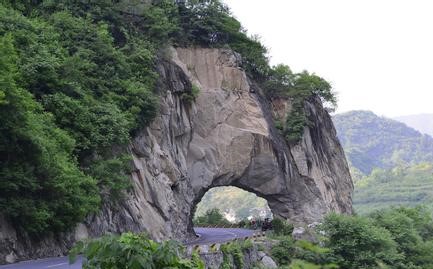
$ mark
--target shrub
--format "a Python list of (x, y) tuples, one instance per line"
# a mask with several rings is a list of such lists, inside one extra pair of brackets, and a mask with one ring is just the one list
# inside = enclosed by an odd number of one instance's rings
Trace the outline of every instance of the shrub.
[[(153, 91), (157, 77), (155, 71), (155, 42), (145, 38), (117, 19), (112, 3), (99, 0), (97, 4), (65, 1), (17, 1), (3, 1), (0, 5), (0, 58), (0, 111), (1, 116), (0, 167), (0, 213), (12, 221), (17, 228), (35, 234), (64, 231), (72, 227), (89, 213), (98, 210), (100, 199), (98, 185), (103, 192), (108, 189), (115, 195), (128, 186), (121, 170), (108, 174), (108, 166), (119, 167), (117, 160), (122, 157), (107, 154), (113, 146), (126, 144), (134, 131), (147, 125), (156, 114), (158, 101)], [(117, 35), (114, 30), (125, 25), (122, 34)], [(113, 159), (109, 160), (94, 159), (96, 155)], [(123, 35), (122, 47), (115, 42), (120, 40)]]
[(285, 220), (278, 218), (274, 218), (272, 221), (272, 225), (275, 235), (282, 236), (291, 236), (292, 232), (293, 232), (294, 226), (290, 223), (289, 223)]
[(82, 253), (85, 258), (83, 264), (83, 268), (87, 269), (106, 268), (132, 268), (136, 269), (161, 268), (186, 269), (205, 269), (204, 264), (196, 254), (189, 260), (181, 258), (179, 254), (182, 248), (180, 244), (174, 241), (166, 241), (162, 243), (157, 243), (149, 239), (147, 235), (141, 234), (124, 233), (120, 236), (108, 236), (95, 240), (79, 243), (70, 251), (70, 261), (74, 262), (78, 253)]
[(194, 223), (196, 226), (205, 225), (226, 225), (230, 224), (230, 223), (217, 208), (212, 208), (214, 209), (207, 210), (205, 214), (203, 216), (199, 216), (195, 218)]
[(199, 87), (193, 84), (191, 90), (188, 92), (186, 92), (182, 93), (181, 98), (183, 100), (189, 103), (191, 103), (196, 100), (196, 99), (198, 96), (200, 91)]
[(292, 256), (295, 250), (295, 243), (293, 239), (288, 236), (280, 240), (278, 244), (272, 247), (271, 252), (272, 257), (274, 258), (279, 265), (289, 265), (292, 260)]
[(332, 214), (327, 216), (322, 227), (327, 237), (326, 246), (332, 250), (333, 254), (339, 258), (341, 267), (354, 269), (361, 268), (379, 268), (379, 264), (392, 265), (397, 263), (402, 259), (397, 250), (397, 245), (389, 231), (384, 228), (375, 226), (373, 222), (367, 218), (352, 216), (347, 216)]
[(288, 143), (295, 143), (299, 141), (303, 134), (305, 126), (308, 124), (304, 109), (304, 102), (309, 98), (317, 96), (321, 99), (324, 104), (330, 108), (330, 110), (334, 110), (337, 104), (336, 96), (332, 89), (330, 83), (315, 74), (311, 74), (305, 71), (300, 73), (293, 73), (288, 66), (280, 64), (275, 66), (271, 69), (269, 78), (263, 83), (263, 87), (267, 96), (272, 99), (275, 98), (279, 98), (290, 99), (292, 105), (292, 109), (288, 113), (286, 117), (286, 121), (283, 125), (280, 121), (276, 121), (276, 126), (282, 133)]
[[(223, 254), (223, 263), (221, 264), (221, 268), (224, 269), (232, 269), (230, 268), (238, 269), (242, 269), (244, 268), (244, 264), (243, 257), (244, 259), (243, 250), (249, 247), (248, 243), (244, 246), (240, 244), (237, 242), (229, 242), (231, 243), (224, 244), (221, 246), (221, 250)], [(233, 264), (232, 265), (231, 260), (233, 260)]]

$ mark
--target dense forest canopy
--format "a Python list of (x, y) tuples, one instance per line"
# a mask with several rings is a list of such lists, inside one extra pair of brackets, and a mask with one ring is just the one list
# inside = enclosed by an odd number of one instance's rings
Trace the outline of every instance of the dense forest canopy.
[[(181, 46), (228, 47), (241, 54), (245, 71), (264, 86), (269, 97), (279, 96), (293, 99), (297, 104), (296, 117), (287, 122), (284, 131), (287, 137), (294, 132), (300, 133), (306, 123), (302, 112), (304, 100), (314, 95), (335, 104), (330, 84), (316, 75), (307, 73), (293, 74), (288, 67), (270, 67), (266, 49), (256, 37), (250, 37), (222, 2), (215, 0), (175, 1), (161, 0), (142, 5), (131, 1), (100, 0), (84, 1), (23, 0), (19, 1), (1, 1), (0, 8), (0, 120), (1, 124), (0, 137), (0, 211), (19, 228), (33, 234), (49, 231), (62, 231), (82, 220), (88, 213), (97, 211), (101, 201), (109, 197), (111, 202), (118, 200), (129, 186), (129, 158), (120, 150), (113, 151), (113, 147), (122, 148), (136, 132), (149, 124), (158, 112), (158, 90), (155, 86), (158, 78), (155, 67), (158, 60), (169, 46)], [(190, 88), (193, 96), (198, 90)]]

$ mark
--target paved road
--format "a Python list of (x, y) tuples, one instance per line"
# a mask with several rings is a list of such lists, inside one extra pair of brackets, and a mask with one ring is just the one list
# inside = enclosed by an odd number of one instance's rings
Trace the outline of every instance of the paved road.
[(82, 259), (80, 256), (74, 264), (70, 265), (67, 257), (56, 257), (54, 258), (49, 258), (37, 260), (26, 261), (13, 264), (0, 266), (0, 269), (82, 269)]
[(201, 236), (197, 239), (187, 243), (187, 245), (193, 245), (215, 243), (221, 243), (229, 241), (238, 238), (243, 238), (248, 237), (253, 235), (254, 231), (245, 229), (235, 228), (194, 228), (196, 234)]
[[(250, 236), (252, 236), (254, 231), (245, 229), (233, 228), (195, 228), (196, 233), (201, 237), (186, 244), (187, 245), (207, 244), (212, 243), (221, 243), (229, 241), (238, 238), (244, 238)], [(82, 258), (80, 257), (74, 264), (70, 265), (67, 257), (54, 257), (56, 258), (51, 258), (36, 260), (26, 261), (13, 264), (0, 266), (0, 269), (82, 269)]]

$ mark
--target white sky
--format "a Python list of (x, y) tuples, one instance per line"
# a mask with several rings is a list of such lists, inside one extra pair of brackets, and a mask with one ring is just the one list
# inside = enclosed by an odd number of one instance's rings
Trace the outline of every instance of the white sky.
[(262, 41), (270, 50), (271, 64), (283, 63), (288, 65), (296, 72), (306, 69), (319, 75), (330, 81), (338, 93), (339, 103), (338, 112), (359, 109), (371, 110), (380, 115), (391, 117), (403, 115), (433, 112), (433, 1), (429, 0), (252, 0), (224, 0), (231, 8), (233, 13), (241, 22), (250, 34), (257, 34), (262, 37)]

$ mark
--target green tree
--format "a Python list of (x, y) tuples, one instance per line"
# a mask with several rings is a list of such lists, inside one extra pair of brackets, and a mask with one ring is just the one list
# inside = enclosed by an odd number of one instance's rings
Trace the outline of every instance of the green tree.
[(389, 231), (397, 245), (397, 249), (404, 257), (404, 266), (401, 268), (408, 268), (416, 266), (420, 268), (429, 268), (433, 267), (433, 248), (427, 249), (432, 246), (432, 242), (433, 230), (426, 232), (433, 224), (431, 212), (420, 207), (416, 208), (407, 208), (402, 207), (383, 210), (375, 211), (371, 216), (377, 226), (383, 227)]
[(339, 264), (343, 269), (380, 268), (380, 264), (384, 263), (389, 266), (397, 264), (401, 261), (402, 257), (397, 250), (398, 245), (393, 239), (392, 235), (386, 228), (375, 226), (373, 221), (363, 217), (351, 216), (347, 216), (332, 214), (327, 216), (322, 227), (327, 237), (326, 245), (339, 260)]
[(196, 217), (195, 222), (194, 220), (195, 225), (218, 225), (229, 224), (229, 223), (225, 218), (218, 208), (214, 208), (206, 211), (204, 215)]
[(65, 132), (54, 125), (52, 116), (44, 112), (42, 108), (32, 97), (30, 93), (18, 87), (16, 81), (18, 70), (16, 66), (17, 58), (11, 35), (0, 37), (0, 87), (5, 93), (5, 100), (0, 106), (0, 175), (2, 179), (0, 186), (0, 211), (13, 221), (16, 226), (32, 233), (37, 233), (48, 230), (59, 231), (71, 227), (88, 213), (97, 209), (99, 201), (95, 181), (81, 172), (71, 154), (74, 147), (74, 140)]

